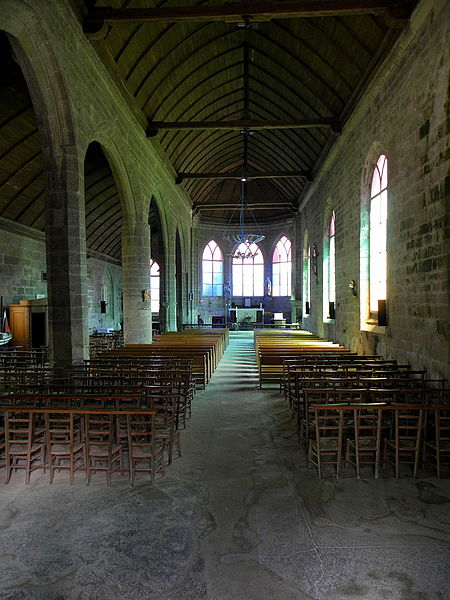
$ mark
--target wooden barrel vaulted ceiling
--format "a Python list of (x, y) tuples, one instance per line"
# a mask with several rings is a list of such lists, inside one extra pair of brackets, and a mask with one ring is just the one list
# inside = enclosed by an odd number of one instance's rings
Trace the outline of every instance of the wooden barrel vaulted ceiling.
[(416, 1), (344, 0), (322, 0), (271, 2), (229, 2), (184, 0), (160, 2), (145, 0), (97, 0), (89, 3), (84, 25), (85, 32), (106, 64), (126, 87), (136, 108), (144, 114), (148, 124), (147, 134), (160, 144), (177, 174), (177, 181), (185, 190), (203, 220), (228, 221), (240, 197), (240, 177), (247, 176), (246, 199), (259, 222), (270, 222), (291, 216), (374, 72), (383, 60), (411, 14)]
[[(130, 104), (130, 109), (140, 114), (150, 142), (160, 144), (175, 171), (174, 178), (187, 193), (201, 219), (228, 222), (239, 200), (242, 174), (247, 174), (246, 199), (259, 223), (272, 222), (292, 216), (325, 157), (378, 66), (382, 63), (402, 28), (407, 24), (416, 0), (315, 0), (272, 2), (230, 2), (183, 0), (160, 2), (148, 0), (70, 0), (84, 11), (83, 29)], [(39, 131), (27, 86), (6, 34), (0, 31), (0, 217), (41, 231), (45, 230), (45, 183)], [(120, 238), (121, 212), (118, 192), (109, 165), (99, 145), (90, 146), (85, 162), (87, 247), (120, 259)]]

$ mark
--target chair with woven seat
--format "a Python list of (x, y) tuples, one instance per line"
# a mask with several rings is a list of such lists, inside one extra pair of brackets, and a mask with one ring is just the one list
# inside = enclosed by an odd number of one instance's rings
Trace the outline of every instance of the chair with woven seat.
[(308, 450), (308, 466), (315, 465), (320, 479), (322, 475), (322, 466), (325, 464), (333, 464), (336, 468), (335, 474), (338, 478), (342, 462), (343, 450), (344, 420), (344, 408), (348, 405), (340, 404), (327, 404), (323, 405), (312, 405), (309, 410), (313, 413), (315, 436), (309, 439)]
[(128, 445), (129, 473), (130, 485), (133, 485), (136, 473), (149, 473), (152, 482), (157, 473), (164, 474), (164, 469), (163, 450), (164, 444), (157, 438), (155, 418), (155, 414), (126, 414)]
[(44, 466), (45, 450), (45, 444), (42, 436), (43, 432), (40, 428), (36, 427), (36, 415), (32, 412), (5, 411), (5, 484), (10, 481), (12, 470), (25, 469), (25, 483), (29, 485), (31, 472), (43, 466)]
[(74, 484), (74, 473), (85, 466), (85, 445), (82, 440), (81, 417), (72, 413), (45, 413), (46, 456), (47, 464), (49, 470), (49, 483), (53, 484), (54, 474), (54, 470), (68, 470), (70, 484)]
[(435, 468), (437, 477), (441, 477), (442, 466), (445, 464), (450, 465), (450, 407), (446, 406), (437, 406), (428, 411), (427, 429), (428, 435), (424, 442), (423, 453), (424, 464), (430, 464)]
[(155, 433), (157, 443), (162, 444), (164, 451), (167, 451), (169, 465), (172, 463), (173, 451), (174, 446), (177, 449), (178, 457), (181, 457), (181, 447), (180, 432), (177, 426), (178, 421), (177, 417), (179, 404), (179, 396), (163, 396), (159, 399), (153, 398), (151, 408), (156, 411), (155, 418)]
[(400, 464), (410, 464), (413, 468), (413, 477), (416, 477), (419, 464), (420, 452), (423, 433), (425, 407), (421, 406), (401, 406), (394, 406), (394, 422), (393, 439), (386, 439), (384, 445), (384, 465), (389, 463), (394, 465), (396, 478), (400, 477)]
[(5, 465), (5, 438), (4, 413), (0, 412), (0, 468), (4, 467)]
[(346, 463), (353, 465), (356, 469), (356, 475), (358, 479), (360, 478), (361, 466), (369, 464), (374, 466), (374, 477), (378, 479), (381, 458), (382, 422), (383, 411), (382, 407), (386, 404), (378, 404), (374, 406), (363, 406), (353, 409), (353, 436), (346, 439)]
[(85, 414), (84, 427), (84, 438), (86, 458), (86, 470), (87, 484), (90, 483), (92, 472), (101, 471), (106, 471), (107, 484), (110, 485), (112, 473), (119, 470), (123, 470), (123, 456), (122, 447), (120, 440), (116, 440), (115, 414), (88, 412)]

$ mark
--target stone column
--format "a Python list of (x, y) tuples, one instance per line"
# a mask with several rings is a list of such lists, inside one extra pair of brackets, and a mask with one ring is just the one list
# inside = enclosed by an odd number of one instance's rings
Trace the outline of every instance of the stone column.
[(191, 234), (191, 285), (192, 299), (190, 303), (190, 322), (193, 324), (197, 324), (198, 320), (198, 314), (200, 293), (199, 286), (199, 261), (200, 263), (199, 254), (199, 231), (197, 227), (193, 227)]
[(151, 256), (150, 235), (150, 228), (147, 222), (129, 223), (123, 226), (122, 242), (123, 298), (124, 340), (124, 344), (147, 344), (152, 342), (152, 319), (150, 298), (145, 292), (150, 290), (150, 260)]
[(75, 147), (66, 147), (64, 155), (46, 163), (46, 250), (48, 293), (48, 309), (50, 361), (53, 366), (68, 367), (79, 362), (88, 357), (88, 340), (87, 290), (84, 201), (80, 193), (81, 185), (80, 175), (78, 171)]
[(169, 237), (165, 257), (165, 297), (164, 301), (166, 321), (166, 331), (177, 331), (176, 292), (176, 274), (175, 251), (176, 239), (174, 234)]

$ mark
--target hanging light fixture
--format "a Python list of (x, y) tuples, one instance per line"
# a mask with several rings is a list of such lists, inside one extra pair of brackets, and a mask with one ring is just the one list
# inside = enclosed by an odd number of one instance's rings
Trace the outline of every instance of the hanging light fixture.
[[(229, 254), (232, 258), (241, 259), (253, 259), (260, 250), (256, 247), (251, 247), (266, 238), (260, 233), (251, 233), (245, 230), (244, 216), (247, 209), (257, 227), (257, 222), (251, 210), (247, 208), (246, 197), (246, 187), (248, 183), (248, 141), (253, 132), (246, 128), (239, 131), (243, 138), (243, 148), (242, 175), (240, 181), (240, 198), (238, 207), (239, 211), (239, 233), (231, 233), (224, 235), (224, 239), (228, 240), (232, 245), (237, 244), (238, 246), (235, 251)], [(250, 46), (248, 42), (248, 38), (251, 25), (247, 18), (244, 23), (245, 31), (245, 35), (243, 47), (243, 103), (244, 107), (243, 114), (243, 119), (250, 119), (251, 114), (250, 107), (250, 64), (251, 60), (250, 53)], [(233, 211), (227, 227), (229, 226), (234, 215), (235, 211)]]
[[(239, 215), (239, 233), (231, 233), (224, 235), (224, 238), (232, 244), (238, 244), (238, 248), (233, 252), (229, 254), (231, 257), (239, 259), (245, 259), (254, 258), (258, 252), (258, 249), (252, 250), (251, 246), (265, 239), (265, 235), (258, 233), (251, 233), (245, 230), (245, 221), (244, 217), (246, 209), (250, 212), (256, 225), (257, 225), (256, 221), (251, 210), (246, 207), (246, 186), (248, 179), (244, 174), (241, 179), (240, 188)], [(244, 243), (246, 247), (245, 251), (239, 248)], [(228, 224), (228, 227), (234, 214), (234, 211)]]

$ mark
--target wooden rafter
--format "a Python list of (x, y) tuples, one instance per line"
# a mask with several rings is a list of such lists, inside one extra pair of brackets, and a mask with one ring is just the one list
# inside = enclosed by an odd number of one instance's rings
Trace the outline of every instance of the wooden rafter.
[(384, 0), (305, 0), (286, 2), (270, 2), (259, 1), (235, 2), (211, 6), (199, 5), (201, 6), (114, 9), (110, 7), (98, 8), (91, 8), (85, 18), (84, 29), (85, 33), (95, 33), (101, 30), (106, 24), (137, 22), (141, 23), (152, 22), (197, 22), (201, 21), (210, 22), (216, 21), (223, 22), (248, 22), (268, 21), (275, 19), (305, 18), (331, 16), (363, 15), (368, 14), (386, 16), (393, 26), (401, 26), (410, 16), (412, 3), (407, 0), (388, 1)]
[(335, 133), (340, 133), (341, 129), (341, 123), (336, 119), (330, 118), (322, 119), (289, 121), (281, 120), (269, 120), (265, 121), (253, 119), (242, 119), (226, 121), (180, 121), (168, 122), (154, 121), (150, 122), (147, 131), (147, 137), (153, 137), (157, 134), (159, 130), (239, 130), (297, 129), (318, 128), (324, 127), (329, 128)]
[[(312, 177), (310, 171), (274, 172), (251, 172), (246, 172), (246, 179), (250, 180), (261, 179), (273, 179), (296, 178), (304, 178), (311, 182)], [(185, 173), (181, 172), (177, 174), (176, 183), (179, 184), (186, 179), (202, 179), (231, 180), (239, 180), (243, 178), (243, 173), (222, 173), (218, 172), (204, 173)]]
[[(286, 209), (295, 212), (296, 208), (291, 202), (287, 202), (267, 203), (269, 202), (255, 203), (247, 202), (245, 206), (251, 210), (275, 210)], [(204, 203), (194, 204), (193, 207), (194, 214), (203, 211), (229, 210), (234, 209), (240, 205), (236, 202), (232, 203)]]

